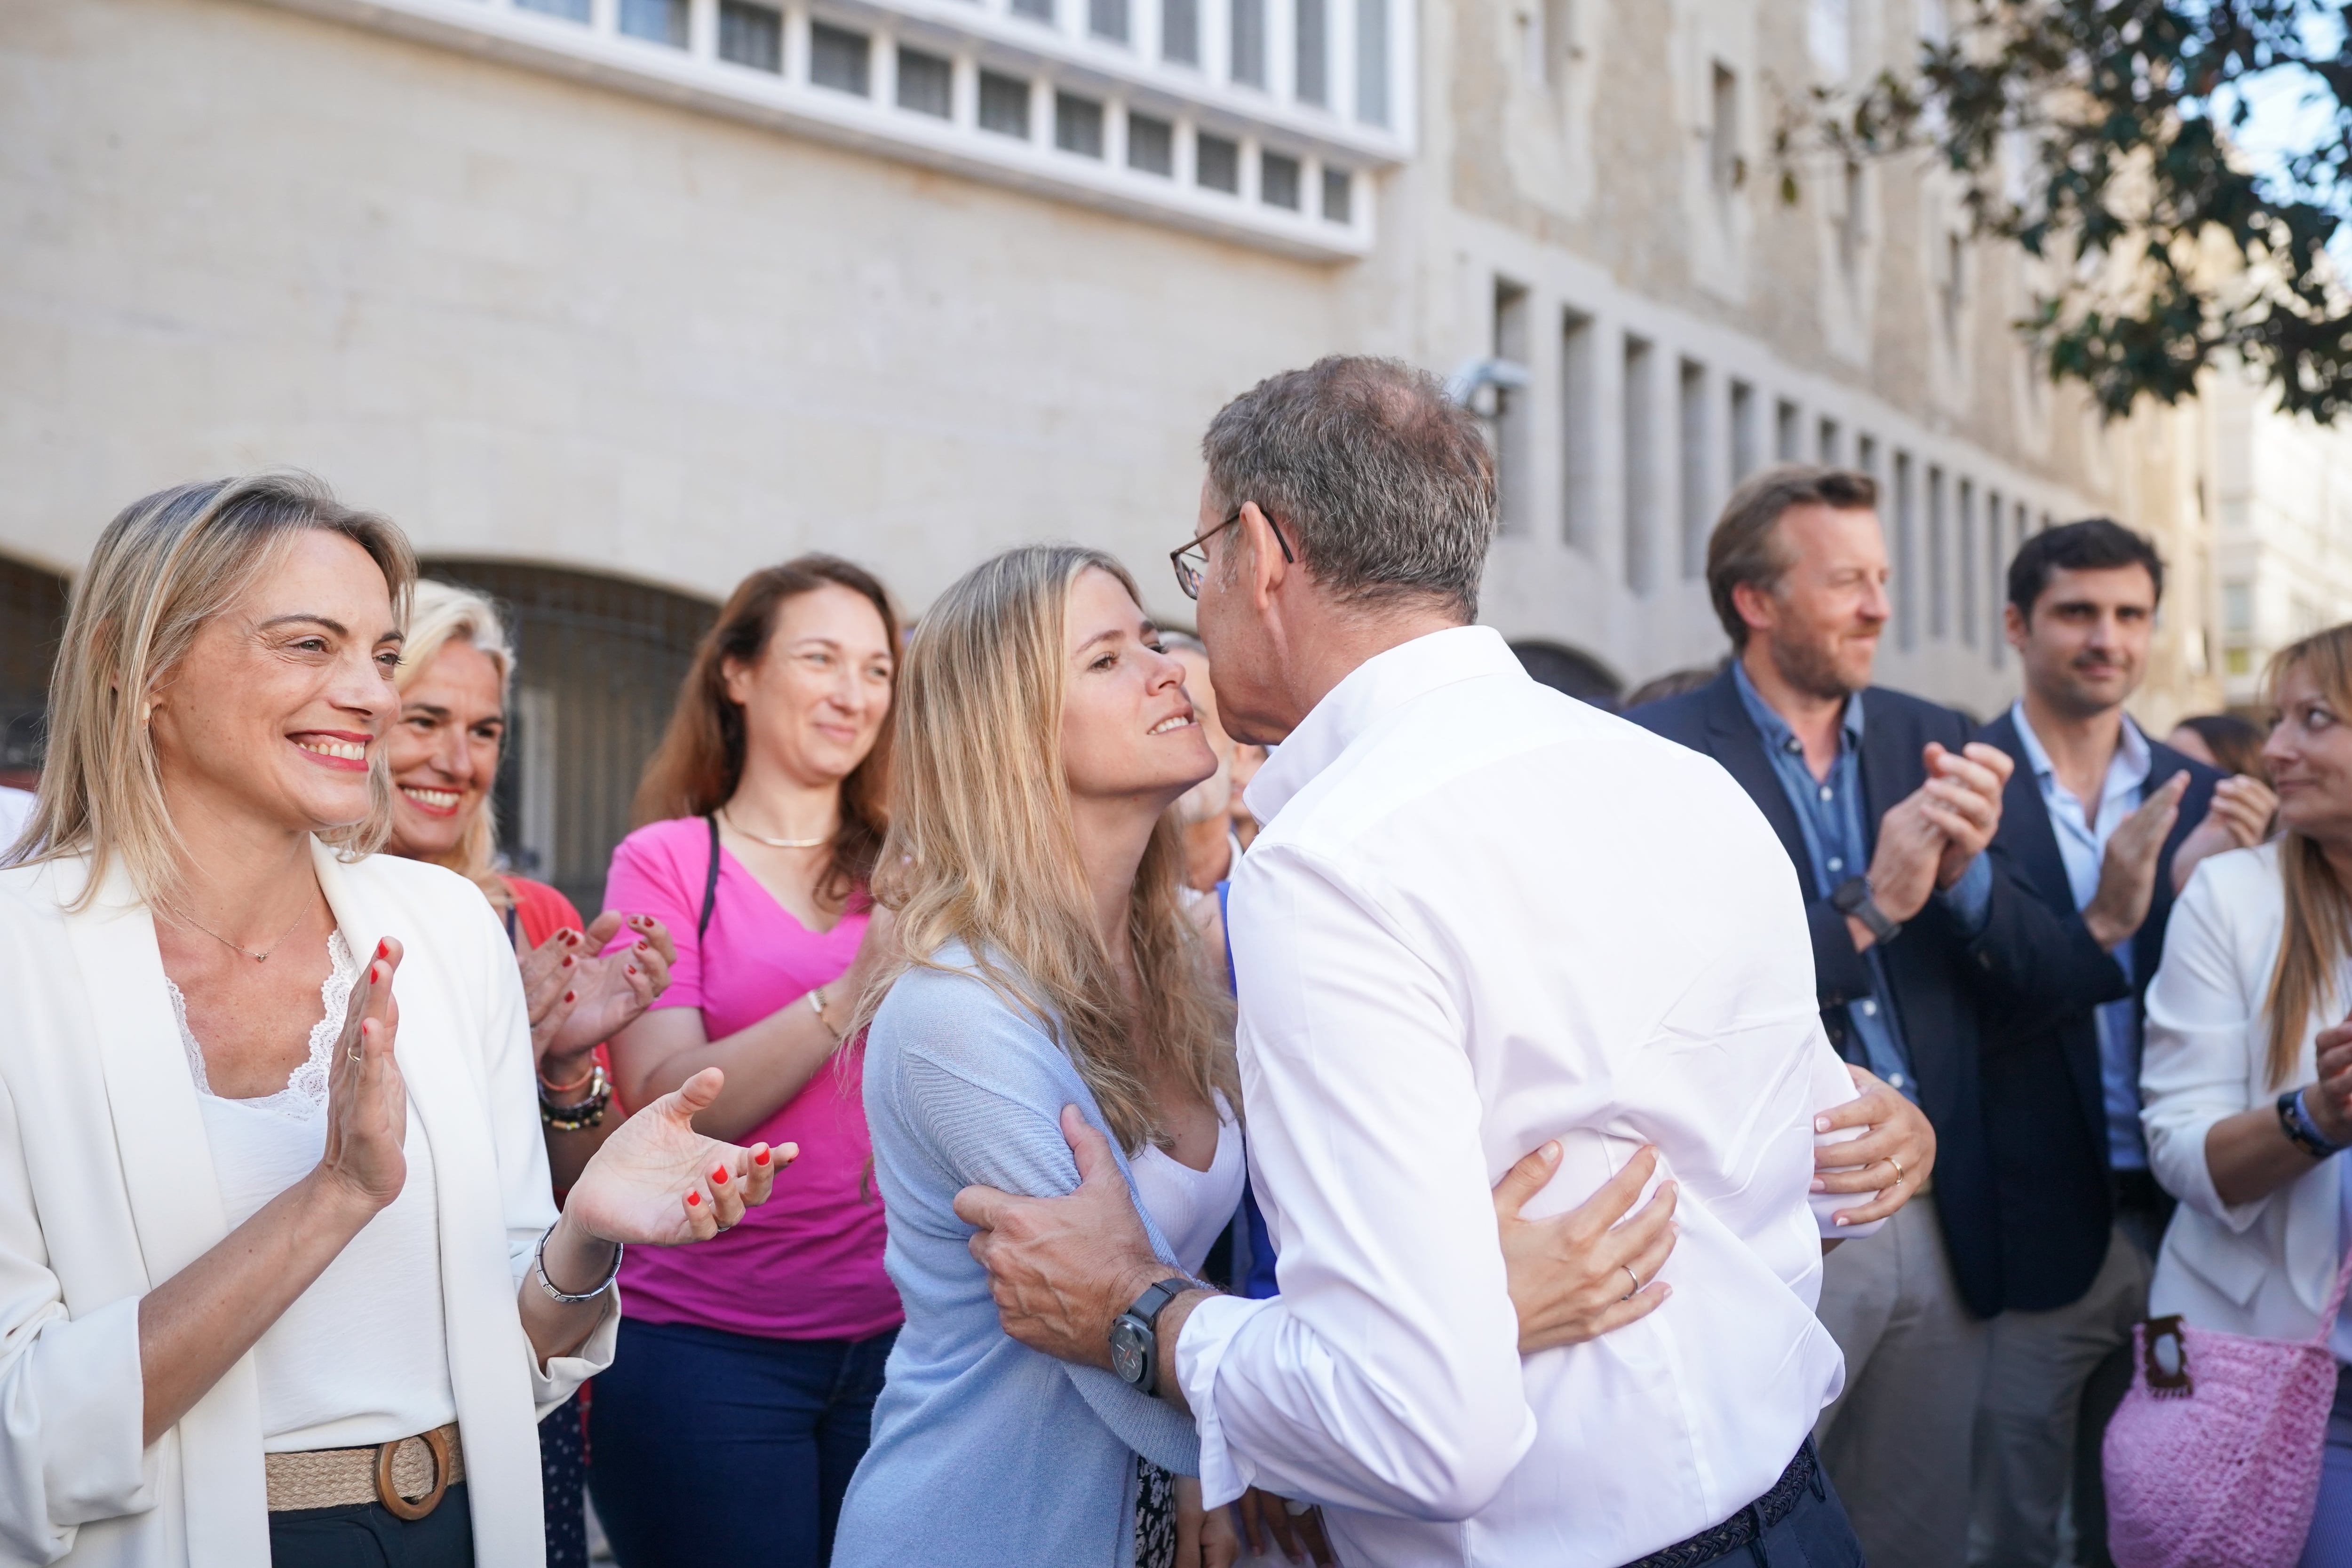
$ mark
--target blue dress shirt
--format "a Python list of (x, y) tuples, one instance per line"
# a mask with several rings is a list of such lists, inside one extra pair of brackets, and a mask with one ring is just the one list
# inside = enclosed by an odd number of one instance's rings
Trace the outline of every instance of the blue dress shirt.
[[(1867, 872), (1869, 839), (1864, 826), (1859, 760), (1864, 734), (1863, 703), (1848, 698), (1841, 722), (1839, 750), (1825, 779), (1813, 778), (1800, 737), (1757, 692), (1740, 664), (1733, 664), (1736, 688), (1799, 821), (1807, 850), (1815, 896), (1827, 898), (1843, 882)], [(1872, 995), (1849, 1003), (1847, 1011), (1869, 1070), (1916, 1102), (1916, 1087), (1878, 946), (1874, 945), (1863, 955), (1871, 977)], [(1987, 859), (1979, 853), (1952, 887), (1936, 894), (1968, 936), (1982, 930), (1990, 911), (1991, 872)]]
[[(2152, 760), (2147, 739), (2127, 716), (2122, 721), (2122, 738), (2104, 780), (2095, 822), (2087, 821), (2082, 802), (2055, 779), (2053, 764), (2030, 725), (2021, 700), (2012, 707), (2012, 717), (2048, 815), (2078, 912), (2095, 896), (2107, 841), (2123, 820), (2141, 803)], [(2112, 1169), (2147, 1169), (2137, 1084), (2137, 1041), (2141, 1027), (2140, 1006), (2136, 995), (2099, 1006), (2095, 1014), (2100, 1052), (2103, 1100)], [(2132, 944), (2128, 938), (2110, 951), (2129, 978), (2134, 978)]]

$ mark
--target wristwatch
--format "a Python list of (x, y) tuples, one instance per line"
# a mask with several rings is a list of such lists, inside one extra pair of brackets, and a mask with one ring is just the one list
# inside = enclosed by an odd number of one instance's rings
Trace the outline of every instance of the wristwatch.
[(1156, 1320), (1168, 1304), (1183, 1292), (1200, 1288), (1192, 1280), (1177, 1277), (1160, 1281), (1149, 1288), (1115, 1321), (1108, 1333), (1114, 1372), (1124, 1381), (1148, 1396), (1156, 1393), (1158, 1354)]
[(1874, 903), (1874, 889), (1867, 876), (1858, 875), (1848, 879), (1834, 890), (1830, 900), (1834, 909), (1859, 921), (1880, 945), (1891, 942), (1902, 929), (1902, 925), (1890, 917)]

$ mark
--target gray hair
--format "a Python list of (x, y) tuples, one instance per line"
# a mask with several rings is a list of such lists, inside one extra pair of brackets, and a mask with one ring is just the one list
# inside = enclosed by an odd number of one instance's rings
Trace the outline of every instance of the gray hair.
[(1253, 501), (1283, 533), (1317, 583), (1346, 604), (1433, 601), (1475, 620), (1481, 573), (1496, 528), (1495, 460), (1475, 415), (1448, 398), (1435, 377), (1394, 360), (1331, 355), (1306, 369), (1272, 376), (1229, 403), (1213, 419), (1203, 441), (1210, 493), (1222, 512)]

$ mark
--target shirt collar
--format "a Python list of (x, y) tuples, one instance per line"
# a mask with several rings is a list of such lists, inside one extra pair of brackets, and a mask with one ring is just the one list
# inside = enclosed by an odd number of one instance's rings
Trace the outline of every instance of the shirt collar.
[(1466, 625), (1428, 633), (1384, 651), (1360, 664), (1326, 695), (1263, 764), (1244, 794), (1246, 805), (1258, 822), (1266, 823), (1383, 715), (1433, 690), (1465, 680), (1503, 674), (1527, 678), (1524, 668), (1497, 631), (1486, 626)]
[[(2146, 737), (2127, 713), (2122, 716), (2121, 740), (2102, 787), (2105, 798), (2143, 787), (2152, 767), (2152, 754)], [(2011, 715), (2021, 739), (2027, 765), (2045, 789), (2054, 781), (2054, 766), (2030, 723), (2021, 698), (2013, 703)]]
[[(1733, 679), (1743, 706), (1764, 741), (1768, 753), (1802, 749), (1791, 727), (1758, 692), (1737, 657), (1732, 664)], [(1855, 695), (1848, 695), (1841, 719), (1842, 750), (1858, 754), (1864, 732), (1864, 706)]]

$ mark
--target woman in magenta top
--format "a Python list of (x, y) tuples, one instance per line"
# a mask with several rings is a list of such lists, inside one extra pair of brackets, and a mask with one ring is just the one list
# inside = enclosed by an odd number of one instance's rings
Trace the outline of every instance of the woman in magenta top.
[[(695, 1250), (631, 1249), (620, 1278), (625, 1317), (614, 1370), (599, 1377), (591, 1413), (592, 1495), (623, 1568), (696, 1563), (823, 1567), (843, 1494), (866, 1445), (872, 1405), (903, 1312), (883, 1266), (886, 1222), (872, 1180), (857, 1049), (840, 1035), (887, 941), (887, 915), (873, 919), (866, 889), (887, 823), (887, 736), (898, 627), (882, 584), (851, 563), (814, 554), (754, 574), (737, 588), (698, 650), (667, 735), (638, 793), (639, 829), (616, 848), (605, 893), (606, 906), (650, 915), (667, 925), (677, 946), (668, 990), (610, 1043), (617, 1091), (625, 1105), (648, 1103), (709, 1065), (724, 1068), (727, 1086), (697, 1123), (706, 1135), (730, 1137), (729, 1128), (800, 1145), (793, 1200), (752, 1211), (731, 1231)], [(703, 1481), (715, 1460), (749, 1465), (767, 1484), (723, 1496)]]

